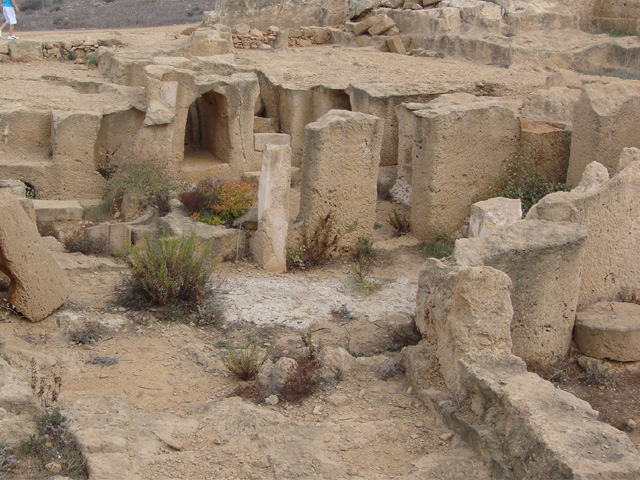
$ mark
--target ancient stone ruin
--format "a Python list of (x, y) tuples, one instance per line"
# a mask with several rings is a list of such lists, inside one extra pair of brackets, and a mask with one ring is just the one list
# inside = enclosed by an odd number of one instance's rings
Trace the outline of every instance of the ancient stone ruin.
[[(591, 368), (637, 375), (640, 356), (640, 5), (632, 0), (484, 0), (219, 0), (197, 25), (135, 31), (25, 32), (20, 40), (0, 42), (1, 82), (0, 121), (0, 284), (0, 314), (7, 311), (20, 328), (38, 328), (43, 338), (87, 322), (90, 314), (75, 305), (83, 284), (105, 280), (98, 293), (82, 293), (85, 302), (99, 302), (126, 264), (115, 258), (69, 254), (49, 233), (81, 232), (111, 255), (122, 255), (133, 245), (143, 249), (150, 239), (190, 235), (232, 274), (220, 291), (237, 321), (311, 328), (317, 316), (343, 315), (347, 345), (314, 352), (310, 332), (304, 345), (329, 385), (363, 372), (384, 379), (406, 374), (409, 395), (476, 455), (464, 465), (481, 465), (477, 479), (640, 479), (639, 441), (632, 418), (626, 433), (599, 418), (597, 408), (541, 376), (568, 358)], [(350, 444), (323, 451), (348, 427), (332, 425), (316, 444), (306, 422), (293, 425), (263, 409), (278, 407), (283, 395), (265, 395), (259, 407), (236, 399), (217, 404), (216, 393), (194, 394), (193, 409), (171, 410), (160, 392), (143, 416), (116, 390), (94, 397), (74, 392), (63, 409), (70, 417), (91, 479), (196, 478), (217, 453), (188, 456), (206, 431), (204, 444), (246, 449), (239, 439), (246, 436), (264, 443), (282, 427), (298, 440), (300, 451), (281, 443), (250, 464), (240, 478), (474, 478), (442, 474), (443, 463), (412, 460), (412, 471), (396, 475), (348, 466)], [(371, 282), (363, 260), (348, 273), (363, 287), (382, 288), (378, 319), (366, 305), (378, 294), (353, 300), (352, 307), (371, 325), (398, 315), (414, 319), (421, 340), (394, 357), (356, 355), (350, 344), (348, 295), (323, 283), (337, 273), (286, 273), (317, 242), (338, 262), (369, 249), (403, 259), (409, 246), (451, 243), (454, 251), (440, 259), (412, 257), (394, 277)], [(183, 191), (200, 182), (242, 181), (257, 193), (257, 203), (228, 222), (201, 218), (174, 192), (164, 205), (151, 207), (130, 191), (111, 199), (114, 174), (125, 162), (162, 165)], [(38, 361), (84, 372), (90, 367), (70, 354), (51, 363), (29, 330), (3, 353), (8, 327), (0, 336), (0, 425), (18, 439), (35, 428), (24, 415), (39, 411), (26, 379)], [(181, 339), (180, 357), (222, 377), (221, 360), (212, 360), (205, 334), (193, 323), (161, 330), (168, 345)], [(257, 377), (263, 388), (281, 389), (297, 366), (287, 350), (279, 359), (265, 361)], [(557, 187), (532, 200), (506, 191), (509, 179), (524, 166), (531, 180)], [(167, 472), (155, 466), (161, 456), (179, 453), (197, 466), (185, 477), (173, 461)], [(174, 371), (158, 385), (136, 386), (153, 393), (177, 382), (194, 380), (193, 389), (205, 380)], [(117, 334), (129, 309), (106, 306), (103, 320)], [(324, 403), (337, 408), (361, 400), (337, 393)], [(137, 311), (139, 336), (156, 310)], [(305, 285), (320, 296), (316, 305), (298, 292)], [(373, 428), (352, 436), (385, 437)], [(384, 222), (388, 222), (405, 235), (394, 239)], [(309, 414), (320, 418), (323, 411), (319, 400)], [(107, 204), (115, 208), (110, 216), (100, 216)], [(28, 332), (30, 346), (16, 346)]]

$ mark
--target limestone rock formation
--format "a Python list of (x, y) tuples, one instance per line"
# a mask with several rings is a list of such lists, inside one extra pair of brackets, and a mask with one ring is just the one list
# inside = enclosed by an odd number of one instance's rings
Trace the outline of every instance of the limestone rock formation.
[(9, 300), (22, 315), (35, 322), (42, 320), (62, 305), (68, 298), (71, 288), (65, 274), (41, 244), (41, 240), (35, 225), (29, 218), (16, 197), (7, 192), (0, 191), (0, 270), (11, 279), (9, 294)]
[(640, 239), (637, 234), (639, 223), (637, 212), (640, 207), (640, 163), (635, 162), (607, 181), (607, 173), (604, 167), (595, 163), (589, 166), (579, 187), (570, 192), (558, 192), (547, 196), (531, 209), (527, 216), (527, 220), (532, 219), (555, 221), (567, 221), (579, 223), (587, 227), (589, 234), (585, 246), (579, 300), (579, 304), (586, 305), (605, 299), (614, 299), (623, 291), (636, 291), (640, 286)]
[(461, 265), (475, 266), (482, 265), (490, 266), (506, 273), (513, 283), (512, 298), (514, 313), (511, 329), (513, 352), (529, 363), (548, 364), (565, 356), (570, 347), (580, 284), (580, 269), (588, 230), (580, 224), (524, 221), (495, 229), (487, 238), (461, 239), (456, 242), (454, 258)]

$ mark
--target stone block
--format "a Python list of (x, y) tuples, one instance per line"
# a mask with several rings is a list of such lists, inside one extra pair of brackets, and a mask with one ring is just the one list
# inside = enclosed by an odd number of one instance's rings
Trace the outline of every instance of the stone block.
[(497, 354), (511, 353), (512, 344), (510, 329), (513, 312), (510, 295), (512, 283), (506, 274), (490, 267), (468, 267), (450, 266), (436, 259), (427, 259), (420, 274), (417, 298), (416, 323), (425, 340), (434, 344), (436, 356), (440, 365), (440, 370), (449, 388), (458, 393), (464, 392), (460, 383), (459, 359), (467, 354), (486, 350)]
[(254, 118), (254, 133), (277, 133), (279, 123), (277, 118), (267, 118), (256, 116)]
[(282, 273), (286, 271), (286, 252), (289, 221), (289, 211), (291, 156), (291, 148), (286, 145), (268, 145), (263, 152), (263, 159), (258, 194), (258, 230), (252, 239), (251, 244), (252, 253), (259, 266), (266, 271), (274, 273)]
[(489, 236), (496, 228), (506, 225), (514, 223), (522, 219), (522, 208), (520, 199), (512, 199), (497, 197), (488, 200), (474, 203), (471, 207), (471, 213), (469, 223), (469, 238), (477, 237), (482, 238)]
[(373, 36), (377, 35), (381, 35), (383, 34), (396, 25), (394, 21), (389, 17), (385, 15), (380, 15), (376, 17), (377, 21), (368, 29), (368, 33)]
[(353, 32), (357, 35), (361, 35), (366, 33), (373, 25), (377, 20), (376, 16), (369, 16), (359, 22), (352, 23), (352, 28)]
[(554, 73), (548, 77), (545, 81), (545, 88), (549, 89), (553, 87), (566, 87), (571, 88), (578, 89), (582, 88), (582, 81), (578, 73), (568, 70), (561, 70)]
[(573, 117), (575, 105), (580, 97), (580, 90), (566, 87), (550, 87), (552, 88), (535, 90), (525, 102), (522, 108), (522, 116), (530, 121), (536, 121), (549, 122), (566, 125), (570, 131), (573, 127)]
[(625, 362), (635, 362), (640, 361), (640, 306), (632, 303), (610, 302), (599, 302), (577, 313), (574, 334), (574, 340), (580, 352), (590, 357)]
[(570, 192), (558, 192), (547, 196), (531, 209), (526, 218), (554, 221), (568, 221), (578, 223), (587, 227), (589, 234), (586, 242), (582, 270), (579, 304), (588, 305), (605, 298), (616, 298), (623, 291), (640, 291), (640, 238), (637, 234), (640, 224), (637, 213), (640, 209), (640, 165), (636, 161), (609, 180), (606, 179), (606, 170), (600, 165), (601, 172), (589, 188), (577, 188)]
[(398, 151), (397, 155), (398, 173), (398, 180), (402, 182), (408, 187), (406, 198), (401, 203), (410, 204), (411, 191), (412, 165), (412, 153), (414, 137), (419, 124), (418, 117), (412, 114), (415, 111), (426, 108), (426, 103), (402, 103), (395, 107), (395, 114), (397, 119), (398, 137)]
[(81, 202), (70, 200), (33, 200), (37, 221), (40, 222), (77, 221), (82, 221), (84, 210), (80, 203)]
[(593, 84), (585, 85), (575, 108), (573, 133), (571, 143), (571, 152), (567, 177), (567, 183), (573, 187), (580, 182), (584, 169), (589, 163), (596, 161), (604, 165), (611, 175), (617, 171), (621, 152), (624, 147), (640, 147), (640, 85), (630, 82), (615, 82), (608, 84)]
[(390, 52), (394, 53), (398, 53), (404, 55), (407, 53), (404, 45), (399, 35), (395, 35), (387, 39), (387, 45)]
[(19, 180), (7, 179), (0, 179), (0, 189), (8, 189), (10, 192), (18, 197), (22, 198), (26, 197), (26, 186), (23, 182)]
[(551, 181), (565, 183), (569, 163), (571, 139), (571, 131), (566, 129), (564, 125), (548, 122), (532, 121), (521, 117), (521, 146), (520, 151), (524, 159), (531, 162), (547, 181)]
[(348, 250), (355, 245), (359, 238), (371, 236), (374, 227), (377, 193), (377, 181), (383, 126), (379, 118), (361, 113), (338, 110), (331, 110), (317, 121), (306, 126), (302, 169), (301, 204), (300, 210), (307, 234), (311, 238), (322, 219), (331, 214), (336, 231), (340, 233), (339, 248)]
[(584, 226), (570, 223), (558, 223), (543, 221), (521, 221), (495, 230), (486, 238), (463, 239), (457, 240), (453, 256), (457, 264), (469, 266), (487, 265), (505, 272), (513, 283), (512, 299), (514, 312), (511, 329), (514, 353), (529, 363), (548, 365), (563, 357), (568, 353), (571, 342), (580, 285), (580, 271), (588, 232)]
[(0, 270), (11, 279), (9, 294), (9, 300), (21, 314), (30, 320), (36, 322), (44, 319), (63, 304), (70, 294), (71, 286), (62, 270), (46, 250), (42, 247), (41, 240), (35, 225), (29, 218), (16, 197), (8, 192), (0, 191)]
[(263, 152), (268, 145), (281, 145), (290, 146), (291, 141), (291, 137), (287, 134), (277, 133), (255, 133), (254, 136), (254, 147), (255, 151)]
[(482, 452), (499, 464), (508, 473), (504, 478), (557, 480), (564, 479), (605, 479), (630, 480), (640, 477), (640, 458), (635, 447), (625, 433), (607, 424), (597, 421), (598, 413), (586, 402), (558, 388), (533, 373), (527, 372), (526, 365), (513, 355), (498, 356), (483, 352), (475, 355), (469, 355), (461, 360), (461, 381), (470, 395), (472, 411), (481, 419), (476, 431), (479, 436)]
[(12, 61), (17, 62), (23, 62), (34, 61), (43, 59), (43, 46), (40, 41), (32, 40), (14, 40), (9, 43), (9, 55)]
[(230, 260), (234, 259), (243, 252), (246, 246), (246, 232), (240, 230), (227, 228), (222, 226), (216, 226), (208, 225), (202, 222), (198, 222), (188, 217), (184, 208), (174, 208), (166, 215), (158, 220), (158, 228), (170, 235), (179, 236), (189, 234), (190, 231), (195, 230), (196, 234), (196, 240), (199, 245), (210, 244), (212, 257), (218, 258), (222, 260)]
[(431, 240), (441, 235), (451, 235), (463, 226), (472, 204), (477, 198), (487, 196), (504, 175), (507, 161), (518, 151), (520, 140), (520, 123), (507, 103), (491, 99), (468, 99), (466, 93), (462, 96), (454, 94), (442, 96), (428, 104), (426, 108), (414, 112), (418, 123), (414, 136), (412, 170), (411, 224), (413, 234), (422, 240)]

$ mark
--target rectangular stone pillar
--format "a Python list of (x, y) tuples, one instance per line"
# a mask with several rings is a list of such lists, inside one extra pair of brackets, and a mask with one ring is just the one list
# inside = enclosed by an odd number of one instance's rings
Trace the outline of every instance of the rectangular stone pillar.
[(257, 232), (251, 241), (251, 250), (254, 257), (260, 267), (269, 272), (277, 273), (286, 272), (286, 251), (289, 220), (290, 176), (291, 164), (291, 148), (286, 145), (267, 145), (263, 152), (263, 156), (258, 194), (258, 228)]
[(372, 236), (375, 218), (377, 191), (377, 179), (382, 140), (383, 125), (379, 118), (365, 114), (340, 110), (332, 110), (317, 121), (308, 125), (305, 129), (305, 139), (302, 172), (301, 203), (301, 218), (304, 223), (307, 237), (311, 239), (325, 217), (330, 214), (334, 225), (334, 233), (339, 235), (338, 247), (347, 250), (356, 244), (359, 238)]
[(414, 139), (412, 168), (411, 227), (412, 233), (421, 240), (429, 241), (440, 236), (453, 234), (465, 223), (471, 204), (483, 196), (487, 196), (505, 174), (507, 160), (518, 151), (520, 140), (520, 124), (510, 107), (504, 102), (491, 99), (475, 99), (466, 94), (444, 95), (429, 103), (425, 109), (415, 111), (414, 115), (418, 117), (419, 125)]

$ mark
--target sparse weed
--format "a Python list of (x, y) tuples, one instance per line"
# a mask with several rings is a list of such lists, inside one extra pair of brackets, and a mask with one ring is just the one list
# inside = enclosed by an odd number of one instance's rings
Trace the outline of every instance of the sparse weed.
[(399, 237), (410, 233), (410, 229), (411, 227), (409, 219), (406, 214), (402, 214), (395, 209), (393, 209), (389, 216), (387, 221), (390, 226), (394, 229), (394, 236)]
[(78, 252), (87, 255), (106, 255), (106, 240), (103, 238), (98, 238), (92, 237), (85, 231), (80, 231), (70, 237), (65, 239), (64, 244), (67, 251), (71, 253), (75, 253)]
[(299, 247), (295, 247), (290, 243), (288, 243), (286, 249), (286, 267), (288, 271), (295, 270), (300, 270), (305, 271), (307, 266), (305, 262), (306, 256), (306, 250), (303, 244)]
[(321, 384), (321, 380), (317, 374), (320, 364), (318, 359), (310, 357), (304, 357), (298, 360), (298, 367), (288, 378), (278, 395), (286, 401), (293, 403), (298, 402), (311, 395), (318, 389)]
[(50, 236), (57, 238), (58, 236), (57, 232), (54, 227), (52, 223), (53, 222), (38, 222), (36, 223), (38, 231), (41, 237), (45, 237)]
[(19, 461), (14, 452), (12, 447), (3, 443), (0, 443), (0, 474), (7, 474), (12, 472), (16, 470), (19, 465)]
[(83, 62), (87, 67), (92, 68), (97, 68), (98, 66), (98, 59), (96, 55), (92, 53), (89, 53)]
[(422, 338), (421, 334), (418, 330), (415, 323), (415, 318), (409, 323), (394, 325), (389, 327), (388, 334), (389, 340), (386, 349), (390, 351), (399, 351), (404, 347), (418, 344)]
[(110, 366), (114, 365), (118, 363), (118, 359), (114, 357), (96, 356), (91, 359), (88, 363), (95, 365), (106, 366)]
[(222, 361), (229, 371), (241, 380), (246, 381), (251, 380), (258, 372), (260, 367), (264, 364), (268, 357), (267, 353), (261, 349), (254, 343), (250, 342), (245, 347), (238, 349), (228, 349), (226, 355), (222, 356)]
[(116, 203), (120, 203), (125, 195), (130, 195), (132, 199), (142, 207), (155, 206), (162, 212), (169, 211), (170, 194), (178, 188), (178, 184), (168, 173), (168, 162), (160, 159), (150, 159), (143, 161), (123, 158), (119, 162), (116, 170), (107, 187), (107, 196)]
[(489, 193), (485, 198), (503, 197), (514, 199), (520, 199), (522, 203), (523, 215), (527, 213), (531, 207), (548, 194), (558, 191), (568, 191), (568, 186), (561, 183), (546, 180), (540, 172), (535, 167), (532, 161), (524, 158), (522, 155), (517, 154), (512, 156), (507, 160), (506, 169), (506, 173), (504, 177)]
[(134, 246), (131, 251), (131, 284), (160, 306), (180, 300), (198, 302), (204, 293), (206, 283), (211, 275), (215, 264), (208, 259), (211, 247), (208, 245), (201, 249), (196, 246), (195, 230), (186, 235), (181, 237), (163, 237), (152, 241), (149, 236), (145, 236), (145, 247), (143, 252)]
[(217, 299), (215, 295), (212, 295), (196, 306), (196, 324), (200, 326), (212, 326), (218, 328), (223, 327), (225, 322), (225, 309), (223, 304)]
[(50, 379), (39, 370), (34, 359), (32, 359), (30, 364), (31, 382), (31, 387), (34, 392), (40, 401), (41, 405), (46, 409), (57, 403), (62, 387), (62, 378), (53, 372), (51, 372), (51, 377)]
[(102, 329), (97, 323), (93, 322), (89, 322), (83, 328), (71, 331), (69, 334), (69, 339), (74, 343), (82, 345), (92, 345), (100, 339), (102, 335)]
[(378, 280), (370, 276), (372, 270), (366, 263), (364, 260), (360, 260), (351, 265), (350, 270), (350, 275), (354, 290), (366, 295), (369, 295), (377, 291), (382, 287), (382, 283)]
[(41, 470), (46, 473), (45, 465), (53, 461), (61, 466), (60, 475), (77, 479), (86, 479), (88, 476), (85, 462), (75, 441), (68, 429), (67, 420), (56, 407), (51, 410), (47, 410), (36, 422), (38, 433), (32, 435), (20, 445), (20, 449), (23, 454), (33, 458), (38, 462)]
[(333, 319), (338, 321), (347, 320), (347, 321), (355, 319), (355, 317), (345, 303), (339, 305), (334, 305), (331, 309), (331, 314)]
[(353, 260), (357, 262), (363, 262), (370, 263), (376, 253), (373, 247), (373, 242), (370, 238), (361, 237), (352, 249), (351, 255)]
[(327, 215), (321, 218), (318, 224), (313, 230), (313, 234), (309, 235), (307, 229), (304, 229), (302, 241), (304, 257), (304, 263), (308, 266), (319, 266), (327, 264), (331, 258), (332, 253), (336, 251), (340, 235), (337, 229), (332, 213), (328, 213)]
[(115, 174), (118, 168), (119, 161), (122, 157), (122, 153), (120, 149), (120, 144), (113, 149), (98, 152), (96, 159), (96, 170), (105, 180), (110, 181)]
[(420, 242), (415, 248), (422, 257), (427, 258), (433, 258), (440, 259), (448, 257), (453, 253), (455, 244), (451, 241), (442, 237), (430, 242)]
[(301, 334), (301, 338), (303, 345), (307, 352), (306, 357), (315, 361), (323, 348), (323, 346), (320, 342), (316, 342), (313, 337), (313, 330), (309, 329), (302, 333)]

